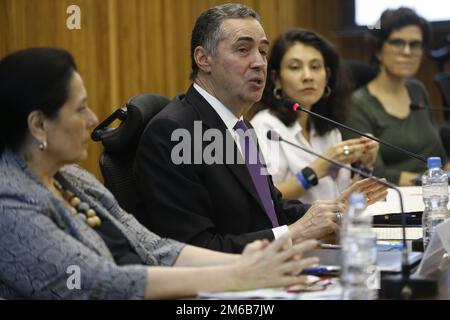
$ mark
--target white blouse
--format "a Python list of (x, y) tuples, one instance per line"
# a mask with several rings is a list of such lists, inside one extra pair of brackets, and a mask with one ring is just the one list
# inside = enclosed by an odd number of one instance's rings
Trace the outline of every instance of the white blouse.
[[(310, 132), (310, 144), (301, 133), (302, 129), (299, 123), (295, 122), (292, 126), (288, 127), (268, 110), (266, 109), (257, 113), (251, 121), (252, 126), (255, 128), (260, 146), (267, 166), (268, 172), (272, 175), (275, 186), (285, 181), (294, 176), (305, 167), (310, 165), (317, 157), (299, 149), (282, 142), (270, 141), (267, 137), (267, 131), (273, 130), (279, 133), (282, 138), (305, 148), (313, 150), (317, 153), (322, 154), (332, 145), (342, 141), (341, 132), (337, 129), (331, 130), (323, 136), (319, 136), (313, 128)], [(299, 200), (305, 203), (311, 203), (317, 200), (334, 200), (340, 196), (341, 192), (351, 184), (351, 176), (348, 170), (340, 169), (338, 174), (336, 180), (329, 176), (322, 177), (319, 181), (318, 185), (311, 187)]]

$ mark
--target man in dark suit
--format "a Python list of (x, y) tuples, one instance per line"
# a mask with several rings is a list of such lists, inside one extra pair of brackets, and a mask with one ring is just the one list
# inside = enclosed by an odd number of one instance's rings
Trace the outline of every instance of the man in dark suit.
[(293, 228), (301, 229), (300, 236), (292, 241), (297, 242), (309, 238), (323, 238), (338, 230), (336, 214), (344, 208), (341, 202), (319, 202), (310, 207), (299, 202), (283, 200), (280, 193), (274, 186), (270, 176), (261, 174), (261, 163), (250, 163), (243, 149), (257, 144), (255, 139), (240, 140), (241, 134), (246, 132), (250, 124), (242, 120), (242, 115), (251, 105), (260, 100), (265, 85), (269, 44), (257, 14), (243, 5), (226, 4), (206, 10), (198, 19), (192, 33), (191, 48), (193, 70), (191, 78), (194, 82), (185, 95), (178, 97), (160, 112), (149, 124), (142, 135), (136, 158), (134, 172), (137, 185), (137, 203), (135, 213), (140, 221), (157, 234), (211, 249), (229, 252), (241, 252), (246, 244), (256, 239), (273, 239)]

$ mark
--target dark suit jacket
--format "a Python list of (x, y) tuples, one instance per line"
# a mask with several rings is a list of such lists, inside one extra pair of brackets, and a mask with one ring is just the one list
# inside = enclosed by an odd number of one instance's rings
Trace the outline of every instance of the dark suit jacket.
[[(188, 144), (193, 152), (203, 152), (211, 142), (202, 142), (196, 147), (194, 141), (194, 121), (201, 121), (202, 131), (213, 128), (219, 129), (225, 140), (225, 134), (232, 138), (224, 123), (216, 112), (194, 88), (190, 87), (186, 94), (178, 97), (162, 110), (147, 126), (141, 138), (137, 153), (134, 167), (137, 195), (135, 214), (140, 221), (151, 230), (161, 236), (172, 238), (195, 245), (215, 250), (230, 252), (241, 252), (246, 244), (257, 239), (274, 239), (271, 223), (264, 210), (245, 164), (222, 164), (174, 164), (171, 158), (172, 148), (184, 140), (171, 141), (172, 132), (177, 129), (184, 129), (184, 133), (191, 135), (192, 139)], [(268, 176), (270, 190), (280, 225), (292, 223), (304, 214), (309, 207), (296, 201), (281, 200), (281, 193), (274, 187), (271, 177)], [(233, 140), (234, 156), (242, 158)], [(220, 149), (216, 155), (224, 154), (220, 159), (226, 159), (226, 150)]]

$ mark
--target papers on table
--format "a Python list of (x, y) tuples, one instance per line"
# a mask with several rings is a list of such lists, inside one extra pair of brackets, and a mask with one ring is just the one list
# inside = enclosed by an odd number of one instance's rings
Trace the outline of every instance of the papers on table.
[[(398, 193), (394, 189), (389, 189), (386, 201), (380, 201), (368, 207), (364, 212), (374, 216), (397, 213), (401, 213), (400, 201)], [(424, 210), (424, 206), (422, 196), (422, 187), (418, 186), (412, 187), (398, 187), (402, 195), (404, 208), (405, 213), (417, 212), (421, 212)], [(402, 229), (399, 227), (381, 227), (372, 229), (376, 233), (379, 240), (402, 240)], [(406, 236), (407, 240), (414, 240), (422, 238), (422, 228), (418, 227), (406, 227)], [(450, 201), (448, 207), (450, 211)]]
[[(375, 227), (377, 228), (372, 228), (373, 232), (377, 235), (378, 240), (403, 240), (402, 227)], [(406, 240), (414, 240), (422, 238), (422, 227), (406, 227)]]
[(426, 276), (435, 271), (439, 268), (448, 268), (448, 264), (446, 267), (443, 258), (445, 253), (450, 254), (450, 219), (448, 219), (436, 227), (436, 231), (431, 238), (422, 260), (416, 273), (421, 276)]
[[(379, 267), (379, 271), (384, 272), (389, 272), (394, 273), (401, 272), (401, 266), (402, 254), (401, 250), (394, 250), (396, 251), (378, 252), (377, 255), (377, 266)], [(408, 261), (410, 266), (416, 265), (423, 256), (423, 252), (408, 251)]]
[(447, 219), (447, 220), (440, 224), (436, 227), (436, 231), (442, 244), (442, 245), (448, 254), (450, 254), (450, 219)]
[(301, 300), (337, 300), (341, 299), (342, 289), (339, 287), (324, 290), (319, 292), (297, 293), (291, 293), (281, 288), (273, 289), (274, 288), (265, 289), (261, 289), (245, 291), (223, 292), (214, 293), (204, 292), (199, 292), (197, 297), (204, 299), (225, 299), (229, 300), (236, 299), (278, 299)]
[(281, 288), (269, 288), (265, 289), (260, 289), (244, 291), (216, 292), (218, 293), (204, 292), (199, 292), (198, 295), (199, 298), (208, 299), (296, 299), (298, 294), (294, 293), (290, 293), (285, 290)]
[(312, 291), (291, 292), (284, 288), (275, 288), (259, 289), (244, 291), (216, 292), (218, 293), (204, 292), (199, 292), (197, 297), (205, 299), (278, 299), (301, 300), (336, 300), (341, 299), (342, 290), (338, 278), (331, 278), (326, 280), (331, 283), (324, 290)]
[[(388, 193), (386, 201), (380, 201), (374, 204), (369, 206), (366, 210), (366, 212), (375, 215), (380, 215), (394, 213), (401, 213), (401, 210), (398, 193), (392, 189), (388, 189)], [(399, 187), (401, 193), (403, 198), (403, 202), (404, 208), (405, 213), (412, 212), (423, 212), (424, 208), (422, 197), (422, 187), (418, 187)], [(450, 201), (448, 205), (450, 211)]]

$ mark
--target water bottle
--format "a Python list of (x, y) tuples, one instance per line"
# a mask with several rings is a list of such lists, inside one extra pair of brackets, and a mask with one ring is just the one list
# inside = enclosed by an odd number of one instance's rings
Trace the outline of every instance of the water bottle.
[(376, 236), (372, 231), (372, 215), (364, 213), (366, 205), (365, 195), (361, 194), (351, 194), (349, 201), (348, 213), (344, 215), (341, 232), (341, 244), (342, 248), (341, 259), (341, 273), (340, 280), (342, 288), (342, 298), (346, 300), (369, 300), (377, 298), (379, 286), (379, 273), (376, 264)]
[(440, 157), (430, 157), (427, 159), (428, 169), (422, 176), (422, 188), (423, 200), (425, 207), (422, 217), (423, 239), (424, 248), (427, 247), (435, 230), (436, 226), (449, 217), (449, 212), (447, 208), (447, 204), (449, 199), (448, 180), (448, 176), (441, 168), (442, 163)]

